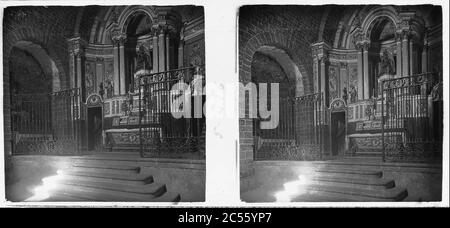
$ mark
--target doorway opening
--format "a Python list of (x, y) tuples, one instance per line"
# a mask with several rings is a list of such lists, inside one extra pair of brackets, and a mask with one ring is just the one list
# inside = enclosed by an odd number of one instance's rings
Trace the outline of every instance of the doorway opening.
[(88, 128), (87, 126), (88, 133), (87, 131), (88, 150), (91, 151), (100, 151), (102, 147), (102, 128), (103, 130), (102, 121), (102, 108), (100, 107), (91, 107), (87, 109), (88, 124), (87, 122)]
[(344, 155), (345, 151), (345, 141), (346, 129), (345, 112), (343, 111), (341, 112), (332, 112), (331, 115), (331, 155), (333, 156), (337, 156)]

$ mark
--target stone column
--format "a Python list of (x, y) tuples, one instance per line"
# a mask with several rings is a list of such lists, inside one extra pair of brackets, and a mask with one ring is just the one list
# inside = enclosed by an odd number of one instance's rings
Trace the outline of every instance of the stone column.
[(396, 40), (397, 48), (396, 66), (396, 76), (398, 77), (402, 77), (403, 74), (402, 73), (402, 39), (401, 34), (397, 34)]
[(405, 77), (410, 75), (409, 68), (409, 54), (410, 56), (409, 49), (409, 34), (406, 32), (405, 32), (401, 35), (403, 35), (402, 44), (402, 76)]
[(421, 66), (422, 70), (422, 73), (427, 73), (428, 71), (428, 45), (426, 44), (424, 44), (422, 52), (422, 64), (421, 62), (422, 68)]
[(344, 88), (346, 88), (347, 92), (347, 102), (349, 98), (348, 81), (348, 76), (347, 63), (345, 62), (340, 62), (340, 74), (339, 82), (340, 86), (339, 91), (339, 97), (343, 97), (344, 94), (343, 93)]
[(159, 64), (158, 71), (161, 72), (166, 71), (166, 50), (166, 42), (165, 38), (166, 34), (165, 33), (165, 29), (161, 29), (159, 34), (158, 41), (158, 59)]
[(364, 85), (363, 96), (364, 94), (363, 99), (370, 99), (370, 87), (371, 87), (369, 71), (369, 56), (368, 58), (369, 52), (369, 47), (371, 46), (367, 42), (363, 44), (363, 81)]
[(314, 85), (314, 93), (316, 93), (320, 92), (320, 86), (321, 88), (320, 81), (320, 64), (319, 66), (320, 59), (317, 55), (314, 59), (313, 67), (314, 67), (313, 73), (314, 75), (313, 81)]
[(82, 55), (82, 53), (81, 51), (77, 53), (76, 61), (77, 63), (77, 70), (76, 68), (77, 73), (77, 77), (76, 88), (77, 86), (80, 90), (81, 98), (83, 102), (85, 100), (84, 81), (84, 73), (83, 71), (84, 59)]
[(184, 57), (184, 40), (180, 39), (178, 49), (178, 68), (183, 68), (184, 62), (183, 55)]
[(153, 67), (153, 71), (154, 73), (159, 72), (158, 68), (159, 70), (158, 51), (159, 47), (158, 46), (158, 35), (156, 32), (153, 37)]
[(166, 38), (165, 42), (166, 42), (165, 46), (166, 50), (166, 70), (170, 70), (171, 65), (170, 64), (171, 53), (170, 52), (170, 36), (168, 33), (165, 38)]
[(409, 40), (409, 69), (410, 75), (412, 75), (416, 72), (414, 70), (416, 66), (414, 65), (416, 64), (414, 60), (413, 41), (414, 40)]
[(125, 47), (126, 37), (125, 35), (121, 35), (119, 38), (119, 72), (120, 90), (120, 94), (126, 94), (126, 84), (125, 57)]
[(115, 41), (113, 50), (114, 58), (113, 65), (114, 63), (114, 73), (113, 78), (114, 84), (113, 82), (114, 88), (114, 95), (119, 95), (120, 93), (120, 79), (119, 74), (120, 69), (119, 64), (119, 49), (118, 45), (120, 45), (116, 42)]
[(320, 91), (323, 92), (324, 98), (324, 102), (327, 107), (329, 103), (329, 94), (328, 81), (328, 77), (327, 68), (328, 60), (327, 56), (323, 55), (320, 61)]
[(357, 55), (357, 59), (358, 77), (358, 100), (364, 98), (363, 93), (364, 88), (363, 69), (363, 53), (362, 48), (361, 46), (357, 46), (357, 51), (358, 49)]
[[(95, 91), (99, 92), (100, 88), (100, 83), (103, 83), (103, 79), (104, 71), (103, 63), (104, 59), (100, 57), (97, 57), (96, 60), (96, 78), (97, 84), (96, 82), (97, 88), (96, 87)], [(105, 90), (104, 84), (103, 87)]]
[(70, 88), (76, 88), (76, 77), (77, 77), (76, 73), (77, 65), (76, 56), (74, 52), (74, 51), (71, 50), (70, 53), (70, 63), (69, 61), (71, 71), (70, 74)]

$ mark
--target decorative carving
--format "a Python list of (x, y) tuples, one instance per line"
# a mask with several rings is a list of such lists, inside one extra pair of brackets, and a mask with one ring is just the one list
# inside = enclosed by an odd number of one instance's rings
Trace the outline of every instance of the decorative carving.
[(152, 69), (153, 65), (152, 59), (152, 55), (149, 49), (147, 48), (143, 45), (141, 45), (138, 50), (136, 54), (137, 54), (137, 61), (135, 69), (135, 73), (136, 72), (140, 70)]
[(333, 100), (330, 104), (330, 109), (332, 112), (345, 111), (346, 107), (345, 101), (344, 100), (340, 98), (337, 98)]
[(114, 72), (114, 67), (112, 62), (108, 62), (106, 65), (106, 70), (105, 74), (104, 85), (106, 92), (106, 98), (110, 98), (113, 97), (114, 93), (114, 82), (113, 78)]
[(358, 79), (357, 78), (357, 68), (353, 66), (353, 67), (350, 68), (349, 81), (349, 89), (350, 99), (350, 103), (353, 103), (357, 101), (358, 92), (357, 83)]
[(329, 70), (329, 96), (330, 100), (332, 100), (338, 97), (337, 78), (336, 70), (335, 67), (330, 67)]
[(95, 65), (91, 62), (86, 62), (85, 75), (85, 82), (86, 94), (89, 95), (95, 93), (96, 87), (96, 79), (94, 69), (96, 68), (92, 65)]
[(96, 94), (93, 94), (89, 96), (86, 103), (88, 107), (98, 107), (100, 106), (101, 108), (102, 99), (100, 95)]
[(389, 53), (387, 49), (385, 49), (381, 55), (380, 69), (380, 73), (379, 76), (384, 75), (386, 74), (391, 75), (395, 74), (394, 67), (394, 59), (393, 59), (391, 54)]

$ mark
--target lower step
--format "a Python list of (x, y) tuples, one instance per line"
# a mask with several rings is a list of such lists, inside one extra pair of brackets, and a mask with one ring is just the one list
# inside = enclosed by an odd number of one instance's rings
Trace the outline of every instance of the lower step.
[(386, 201), (384, 202), (393, 201), (401, 201), (408, 196), (406, 189), (396, 187), (396, 188), (381, 190), (363, 189), (359, 188), (345, 187), (329, 185), (321, 184), (317, 185), (313, 184), (307, 187), (308, 190), (314, 192), (322, 192), (338, 194), (342, 196), (343, 198), (347, 198), (364, 199), (363, 201)]
[(177, 202), (181, 200), (181, 196), (179, 194), (167, 193), (167, 192), (157, 197), (150, 194), (139, 194), (108, 190), (91, 188), (80, 186), (76, 187), (69, 185), (62, 185), (55, 189), (50, 192), (51, 197), (45, 201), (50, 201), (58, 199), (73, 199), (73, 201), (94, 201), (117, 202)]

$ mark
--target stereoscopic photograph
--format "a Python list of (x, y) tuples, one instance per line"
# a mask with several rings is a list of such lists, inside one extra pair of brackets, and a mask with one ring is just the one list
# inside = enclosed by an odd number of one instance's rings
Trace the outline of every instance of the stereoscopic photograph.
[(203, 90), (205, 75), (204, 11), (202, 6), (146, 6), (140, 5), (106, 6), (11, 6), (3, 9), (3, 104), (6, 198), (12, 202), (97, 201), (117, 202), (121, 201), (160, 202), (189, 202), (205, 200), (205, 118), (201, 112), (197, 112), (205, 101)]
[(399, 201), (420, 202), (440, 201), (442, 190), (443, 120), (443, 68), (442, 11), (441, 6), (425, 5), (328, 5), (315, 6), (291, 5), (287, 6), (267, 5), (241, 6), (238, 15), (238, 47), (241, 114), (239, 124), (241, 201), (250, 202), (387, 202)]

